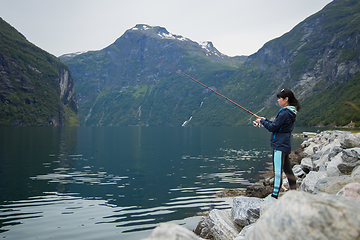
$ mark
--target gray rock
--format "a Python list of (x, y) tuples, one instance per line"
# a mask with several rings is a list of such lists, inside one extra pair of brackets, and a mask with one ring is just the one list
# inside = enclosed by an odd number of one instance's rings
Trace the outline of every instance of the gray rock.
[(312, 142), (310, 142), (310, 143), (304, 150), (303, 155), (306, 157), (310, 157), (315, 154), (318, 148), (318, 145), (316, 143)]
[(237, 236), (234, 240), (244, 240), (246, 235), (253, 226), (253, 224), (249, 225), (243, 228), (242, 230)]
[(342, 148), (338, 146), (334, 146), (333, 151), (333, 152), (338, 153), (342, 152), (343, 148)]
[(238, 225), (233, 222), (231, 216), (231, 209), (223, 210), (214, 209), (210, 212), (209, 216), (203, 218), (199, 223), (195, 231), (196, 234), (203, 238), (208, 238), (218, 240), (231, 240), (235, 238), (239, 233), (241, 229)]
[(343, 153), (339, 153), (339, 154), (332, 158), (331, 160), (332, 161), (327, 164), (326, 169), (327, 176), (330, 177), (338, 176), (342, 175), (342, 174), (338, 168), (338, 165), (342, 163), (342, 157)]
[(299, 188), (302, 191), (313, 193), (315, 188), (316, 183), (321, 179), (322, 179), (327, 177), (327, 173), (322, 171), (323, 172), (317, 172), (311, 171), (310, 173), (306, 175), (307, 176), (303, 179), (302, 183)]
[(294, 174), (296, 178), (301, 178), (305, 176), (306, 174), (303, 169), (301, 165), (295, 165), (292, 169)]
[(344, 162), (340, 163), (337, 167), (342, 174), (351, 174), (355, 167), (359, 166), (360, 165), (360, 161), (359, 161), (355, 163), (348, 163)]
[(304, 149), (308, 147), (311, 143), (309, 141), (305, 141), (299, 146)]
[(317, 152), (317, 153), (311, 156), (311, 158), (312, 162), (313, 162), (320, 159), (323, 154), (322, 152)]
[(335, 157), (339, 152), (335, 151), (334, 151), (328, 154), (328, 160), (331, 161), (331, 158)]
[[(262, 204), (261, 203), (260, 212), (260, 216), (262, 216), (276, 201), (277, 203), (277, 200), (272, 198), (269, 199), (265, 200), (264, 200)], [(280, 193), (280, 197), (281, 196), (284, 194)]]
[(351, 174), (354, 168), (360, 165), (360, 148), (356, 147), (358, 148), (345, 149), (342, 153), (343, 153), (342, 158), (343, 162), (341, 163), (337, 166), (340, 172), (344, 174)]
[(233, 200), (233, 206), (231, 210), (231, 216), (234, 222), (240, 226), (241, 227), (243, 227), (253, 223), (257, 221), (257, 220), (260, 216), (260, 209), (261, 205), (264, 200), (259, 198), (247, 197), (239, 196), (241, 197), (235, 197)]
[(343, 162), (350, 163), (355, 163), (359, 161), (360, 159), (360, 148), (350, 148), (352, 149), (347, 149), (343, 150), (343, 157), (342, 155)]
[(360, 201), (360, 183), (356, 182), (355, 182), (345, 185), (337, 194), (338, 196), (342, 196), (348, 198), (354, 199), (355, 200)]
[(360, 147), (360, 139), (359, 134), (350, 134), (346, 136), (344, 140), (341, 144), (341, 147), (345, 149), (350, 148)]
[(347, 201), (346, 199), (331, 195), (313, 195), (308, 193), (297, 191), (289, 191), (282, 196), (271, 208), (267, 210), (253, 226), (249, 230), (245, 235), (245, 239), (257, 240), (261, 240), (265, 239), (270, 240), (296, 240), (305, 239), (309, 240), (316, 239), (334, 239), (351, 240), (360, 238), (360, 210), (355, 201)]
[(329, 159), (327, 160), (331, 161), (331, 158), (335, 157), (336, 155), (343, 151), (343, 150), (342, 148), (338, 146), (334, 146), (332, 150), (328, 155), (328, 157)]
[(360, 166), (356, 166), (358, 167), (354, 168), (351, 174), (352, 177), (356, 176), (360, 176)]
[[(329, 161), (331, 161), (331, 158), (335, 157), (339, 152), (337, 151), (340, 151), (341, 153), (342, 149), (338, 146), (340, 145), (339, 140), (336, 140), (332, 142), (323, 147), (322, 150), (317, 153), (313, 156), (311, 158), (313, 161), (314, 167), (315, 169), (324, 170)], [(318, 156), (316, 160), (314, 157), (314, 156)]]
[(301, 165), (303, 169), (308, 172), (313, 170), (314, 168), (313, 162), (312, 162), (311, 158), (303, 158), (301, 161)]
[(336, 194), (345, 186), (350, 183), (360, 183), (360, 176), (356, 176), (352, 177), (349, 177), (341, 181), (337, 182), (334, 183), (327, 187), (328, 188), (322, 189), (322, 192), (330, 194)]
[(194, 233), (188, 229), (179, 225), (172, 223), (162, 223), (162, 224), (154, 229), (149, 237), (142, 240), (198, 240), (203, 239), (199, 237)]
[(344, 176), (328, 177), (324, 178), (317, 181), (315, 184), (313, 192), (315, 194), (319, 193), (319, 192), (328, 187), (334, 183), (336, 183), (344, 180), (349, 177), (351, 177), (348, 175), (342, 175)]

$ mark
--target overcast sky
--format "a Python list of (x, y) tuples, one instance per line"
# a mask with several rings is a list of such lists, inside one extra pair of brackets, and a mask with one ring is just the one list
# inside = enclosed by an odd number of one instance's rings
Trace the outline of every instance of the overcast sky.
[(212, 41), (215, 47), (221, 52), (230, 56), (241, 55), (249, 55), (254, 53), (268, 41), (282, 35), (309, 16), (317, 12), (327, 5), (332, 0), (175, 0), (54, 0), (1, 0), (0, 7), (0, 16), (20, 32), (32, 43), (56, 56), (73, 52), (103, 49), (111, 44), (127, 30), (140, 23), (164, 27), (171, 33), (183, 36), (195, 41)]

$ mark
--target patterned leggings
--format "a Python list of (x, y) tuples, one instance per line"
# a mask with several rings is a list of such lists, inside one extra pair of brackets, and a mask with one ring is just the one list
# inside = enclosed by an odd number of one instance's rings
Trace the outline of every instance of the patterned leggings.
[(275, 177), (274, 178), (274, 184), (272, 196), (273, 197), (277, 199), (282, 185), (282, 171), (284, 171), (286, 175), (289, 182), (290, 188), (291, 189), (296, 189), (296, 178), (292, 170), (289, 158), (289, 154), (287, 154), (283, 152), (278, 150), (274, 150), (273, 153), (273, 164)]

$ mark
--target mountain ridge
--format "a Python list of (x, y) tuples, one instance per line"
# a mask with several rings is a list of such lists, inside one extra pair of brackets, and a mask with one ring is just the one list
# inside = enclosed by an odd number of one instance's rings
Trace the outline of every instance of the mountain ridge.
[[(71, 59), (64, 61), (72, 71), (79, 94), (80, 120), (84, 125), (181, 125), (190, 119), (188, 125), (236, 126), (250, 124), (252, 118), (217, 96), (208, 92), (177, 73), (172, 69), (146, 56), (143, 52), (171, 65), (219, 92), (252, 111), (272, 119), (277, 111), (276, 94), (282, 88), (290, 88), (303, 103), (303, 107), (298, 116), (297, 124), (309, 126), (322, 125), (346, 125), (352, 122), (358, 127), (360, 123), (359, 112), (352, 106), (360, 106), (360, 99), (350, 90), (359, 88), (357, 82), (360, 63), (358, 39), (360, 30), (360, 5), (358, 0), (332, 1), (320, 11), (305, 19), (287, 33), (266, 43), (259, 51), (245, 58), (229, 57), (219, 52), (211, 43), (200, 44), (182, 36), (169, 33), (165, 28), (139, 24), (128, 30), (112, 44), (101, 50), (78, 55)], [(338, 97), (341, 101), (334, 103), (329, 95), (332, 89), (338, 87), (350, 94)], [(317, 98), (322, 99), (320, 105)]]
[[(238, 58), (233, 58), (220, 54), (216, 48), (211, 44), (207, 43), (205, 48), (196, 42), (190, 40), (178, 35), (170, 34), (164, 27), (152, 27), (143, 24), (139, 24), (127, 31), (111, 45), (99, 51), (81, 54), (63, 62), (69, 65), (72, 70), (79, 94), (79, 101), (89, 105), (84, 106), (86, 112), (81, 115), (81, 104), (80, 107), (80, 119), (85, 126), (90, 119), (94, 108), (99, 107), (106, 113), (106, 110), (98, 105), (98, 100), (107, 93), (112, 94), (118, 99), (115, 95), (123, 94), (136, 95), (137, 100), (139, 100), (136, 89), (142, 86), (146, 90), (141, 96), (143, 101), (149, 101), (151, 106), (154, 100), (150, 95), (154, 94), (153, 90), (157, 91), (161, 91), (162, 95), (168, 95), (164, 89), (158, 89), (159, 85), (164, 84), (172, 79), (178, 82), (178, 86), (189, 83), (180, 77), (176, 71), (146, 55), (148, 54), (179, 68), (184, 72), (193, 73), (199, 72), (198, 69), (207, 69), (209, 63), (215, 68), (225, 69), (235, 69), (244, 62)], [(129, 110), (126, 114), (131, 114), (134, 118), (132, 124), (148, 125), (149, 121), (144, 119), (145, 122), (136, 120), (136, 113), (141, 105), (137, 105), (134, 109)], [(98, 86), (95, 91), (88, 88), (88, 84)], [(172, 107), (168, 106), (166, 108), (172, 109), (176, 107), (176, 103), (171, 103)], [(170, 87), (176, 96), (177, 94), (174, 85)], [(155, 46), (161, 44), (161, 51), (157, 51)], [(97, 121), (104, 118), (96, 115)], [(179, 119), (176, 124), (177, 125), (184, 122)], [(101, 102), (104, 103), (109, 103), (110, 99)], [(148, 115), (152, 111), (148, 108)], [(199, 64), (199, 59), (203, 62)], [(130, 94), (131, 90), (135, 93)]]

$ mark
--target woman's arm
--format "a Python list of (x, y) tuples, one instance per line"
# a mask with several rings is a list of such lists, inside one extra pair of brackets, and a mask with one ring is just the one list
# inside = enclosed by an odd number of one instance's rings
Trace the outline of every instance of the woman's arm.
[(277, 132), (284, 123), (286, 119), (286, 115), (282, 110), (275, 119), (274, 122), (271, 121), (267, 119), (263, 118), (260, 119), (260, 123), (263, 124), (264, 127), (271, 132)]

